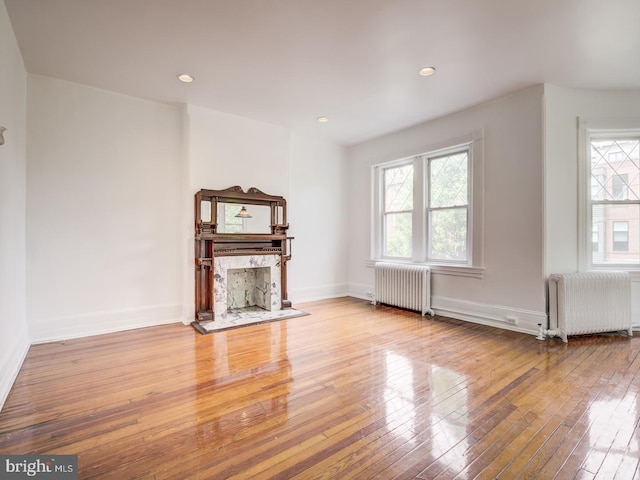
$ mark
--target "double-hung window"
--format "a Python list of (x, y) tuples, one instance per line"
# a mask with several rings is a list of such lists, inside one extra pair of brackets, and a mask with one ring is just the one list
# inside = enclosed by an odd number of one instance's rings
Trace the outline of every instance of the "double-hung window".
[(382, 224), (383, 230), (383, 257), (411, 258), (412, 249), (412, 224), (413, 202), (413, 163), (405, 163), (400, 165), (384, 168), (382, 175), (384, 203)]
[(374, 217), (372, 237), (372, 258), (417, 263), (426, 263), (440, 269), (441, 273), (482, 276), (482, 264), (481, 225), (482, 194), (473, 195), (475, 185), (481, 192), (482, 168), (482, 134), (466, 136), (465, 141), (442, 145), (416, 156), (373, 166), (374, 192)]
[(427, 176), (426, 180), (427, 246), (428, 244), (426, 259), (430, 261), (442, 261), (468, 263), (469, 239), (469, 210), (470, 188), (469, 165), (470, 151), (467, 145), (448, 154), (431, 157), (425, 156)]
[(582, 150), (580, 167), (582, 180), (581, 223), (582, 240), (581, 251), (583, 269), (613, 269), (640, 270), (640, 128), (634, 129), (591, 128), (585, 121), (581, 129), (581, 144)]

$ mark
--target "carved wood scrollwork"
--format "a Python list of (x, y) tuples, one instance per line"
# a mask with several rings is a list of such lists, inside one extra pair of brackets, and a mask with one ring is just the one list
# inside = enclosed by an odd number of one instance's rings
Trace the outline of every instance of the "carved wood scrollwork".
[(243, 187), (239, 186), (236, 185), (223, 190), (221, 190), (221, 192), (228, 193), (235, 193), (233, 192), (241, 193), (245, 193), (242, 188)]

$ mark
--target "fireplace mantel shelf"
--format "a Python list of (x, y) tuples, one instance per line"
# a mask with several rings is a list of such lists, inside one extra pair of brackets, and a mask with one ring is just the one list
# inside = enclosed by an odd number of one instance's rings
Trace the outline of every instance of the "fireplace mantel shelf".
[(284, 234), (244, 234), (240, 233), (234, 234), (224, 234), (218, 233), (214, 234), (208, 233), (200, 233), (195, 236), (195, 240), (213, 240), (217, 242), (250, 242), (263, 241), (284, 240), (288, 238), (294, 238), (292, 237), (288, 237)]
[[(265, 255), (269, 255), (276, 254), (281, 255), (281, 249), (274, 249), (254, 250), (248, 249), (244, 250), (240, 249), (222, 249), (220, 250), (216, 250), (214, 255), (215, 257), (222, 256), (242, 256)], [(290, 259), (290, 255), (288, 255), (286, 259)]]

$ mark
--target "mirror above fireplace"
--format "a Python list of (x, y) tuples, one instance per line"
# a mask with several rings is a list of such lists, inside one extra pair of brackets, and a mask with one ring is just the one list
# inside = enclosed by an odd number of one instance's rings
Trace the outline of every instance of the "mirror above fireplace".
[[(228, 203), (219, 201), (217, 204), (217, 233), (254, 233), (258, 234), (271, 233), (271, 210), (270, 206), (264, 205), (241, 205), (233, 203)], [(211, 203), (204, 201), (205, 209), (203, 209), (203, 220), (210, 216)]]
[(235, 234), (274, 234), (279, 231), (284, 231), (288, 226), (286, 222), (286, 201), (283, 197), (266, 194), (255, 188), (251, 188), (244, 192), (241, 187), (235, 186), (224, 190), (201, 190), (196, 195), (195, 215), (196, 223), (196, 233)]

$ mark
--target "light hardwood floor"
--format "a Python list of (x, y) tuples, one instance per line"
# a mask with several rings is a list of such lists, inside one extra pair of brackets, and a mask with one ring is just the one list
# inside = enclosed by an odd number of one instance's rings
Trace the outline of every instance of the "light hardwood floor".
[(0, 415), (0, 454), (79, 454), (79, 478), (193, 479), (262, 478), (293, 479), (361, 479), (578, 478), (639, 479), (640, 439), (640, 339), (621, 336), (574, 337), (567, 346), (556, 340), (538, 341), (532, 336), (439, 317), (422, 319), (418, 314), (345, 298), (295, 305), (312, 315), (200, 336), (192, 328), (177, 324), (33, 346)]

